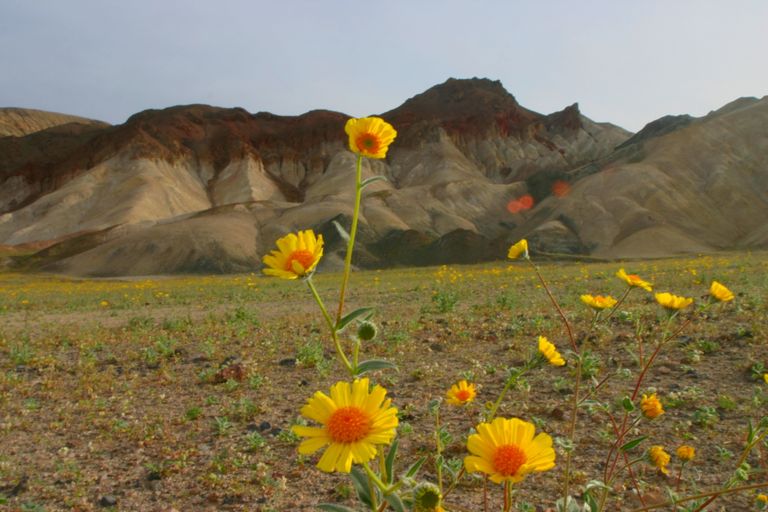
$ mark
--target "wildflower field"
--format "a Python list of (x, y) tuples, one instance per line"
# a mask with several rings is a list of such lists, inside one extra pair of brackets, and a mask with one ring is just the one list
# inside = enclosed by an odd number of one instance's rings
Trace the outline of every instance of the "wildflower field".
[[(768, 253), (750, 253), (620, 263), (538, 262), (538, 267), (572, 327), (579, 354), (580, 400), (573, 439), (569, 439), (577, 368), (566, 328), (532, 266), (521, 260), (481, 265), (352, 272), (346, 299), (348, 311), (369, 305), (373, 338), (360, 342), (366, 358), (390, 360), (398, 369), (374, 369), (364, 376), (385, 390), (396, 412), (397, 461), (384, 484), (401, 480), (407, 509), (462, 511), (499, 510), (506, 506), (502, 487), (484, 474), (482, 454), (468, 452), (467, 437), (484, 435), (478, 427), (494, 404), (496, 418), (516, 418), (553, 438), (554, 467), (514, 481), (510, 510), (553, 510), (563, 493), (566, 452), (571, 451), (569, 492), (581, 505), (586, 488), (600, 498), (599, 480), (607, 487), (605, 510), (632, 510), (712, 491), (741, 488), (705, 504), (707, 510), (760, 510), (768, 488), (750, 485), (765, 482), (768, 456), (763, 436), (744, 457), (750, 420), (756, 433), (768, 407), (767, 340)], [(269, 511), (314, 510), (319, 503), (337, 504), (325, 510), (362, 510), (357, 481), (344, 471), (327, 473), (315, 467), (323, 453), (301, 454), (297, 449), (314, 423), (300, 413), (318, 391), (327, 394), (346, 372), (311, 295), (301, 282), (253, 275), (92, 281), (43, 276), (0, 274), (0, 510), (26, 511), (89, 510), (161, 511), (230, 510)], [(658, 289), (695, 300), (671, 321), (680, 328), (657, 355), (632, 404), (625, 403), (669, 321), (653, 293), (634, 288), (609, 318), (595, 318), (594, 300), (623, 296), (628, 284), (615, 273), (624, 267)], [(617, 437), (611, 417), (621, 419), (626, 411), (632, 421), (622, 451), (613, 480), (605, 484), (606, 458)], [(317, 272), (312, 280), (319, 295), (332, 302), (338, 297), (341, 274)], [(567, 364), (528, 364), (537, 356), (540, 336), (555, 346)], [(736, 297), (723, 303), (710, 298), (711, 281), (723, 282)], [(516, 475), (514, 452), (495, 468)], [(678, 504), (679, 511), (702, 505), (710, 496)], [(420, 461), (411, 483), (402, 475)]]

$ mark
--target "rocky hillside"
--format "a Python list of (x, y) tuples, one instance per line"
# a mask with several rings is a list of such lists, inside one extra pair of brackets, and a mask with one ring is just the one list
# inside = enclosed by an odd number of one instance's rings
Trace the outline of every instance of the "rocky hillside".
[(0, 108), (0, 137), (10, 136), (21, 137), (36, 132), (57, 126), (73, 123), (84, 125), (106, 127), (107, 123), (70, 115), (49, 112), (31, 109), (13, 108)]
[[(658, 121), (635, 135), (608, 123), (595, 123), (580, 113), (577, 103), (547, 116), (525, 109), (497, 82), (483, 79), (449, 80), (416, 96), (383, 115), (400, 133), (386, 160), (365, 162), (364, 173), (389, 178), (366, 189), (357, 264), (364, 266), (478, 261), (503, 257), (505, 245), (523, 235), (535, 238), (539, 250), (592, 253), (604, 256), (640, 256), (766, 244), (766, 232), (754, 227), (755, 214), (762, 214), (766, 192), (766, 100), (743, 100), (701, 119), (685, 118)], [(120, 126), (64, 125), (20, 137), (0, 137), (0, 244), (17, 247), (43, 246), (35, 255), (16, 259), (18, 265), (74, 274), (113, 275), (183, 272), (225, 272), (253, 270), (278, 237), (291, 230), (312, 227), (324, 233), (329, 245), (324, 265), (337, 265), (341, 244), (331, 222), (349, 223), (354, 156), (346, 150), (343, 127), (348, 115), (320, 110), (293, 117), (195, 105), (140, 112)], [(741, 231), (711, 227), (738, 221)], [(727, 205), (738, 199), (739, 213)], [(524, 208), (511, 207), (524, 197)]]

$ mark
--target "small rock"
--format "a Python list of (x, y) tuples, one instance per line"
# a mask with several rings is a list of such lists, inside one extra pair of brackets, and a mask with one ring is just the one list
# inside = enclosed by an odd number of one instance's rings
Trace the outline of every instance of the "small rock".
[(287, 358), (280, 360), (278, 363), (279, 366), (286, 367), (294, 367), (296, 366), (296, 362), (295, 358)]
[(268, 421), (263, 421), (259, 424), (258, 429), (260, 432), (264, 432), (269, 430), (273, 427), (272, 426)]
[(100, 498), (98, 503), (100, 507), (112, 507), (116, 506), (117, 502), (117, 500), (114, 496), (110, 495), (105, 495)]

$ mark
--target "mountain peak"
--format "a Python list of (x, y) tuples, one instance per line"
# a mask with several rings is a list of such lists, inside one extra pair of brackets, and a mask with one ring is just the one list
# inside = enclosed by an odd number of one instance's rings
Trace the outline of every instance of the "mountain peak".
[(402, 129), (415, 124), (438, 124), (448, 131), (462, 133), (469, 132), (482, 133), (495, 124), (503, 125), (504, 131), (527, 124), (541, 116), (520, 106), (513, 95), (504, 88), (500, 81), (483, 78), (474, 78), (464, 79), (450, 78), (441, 84), (434, 86), (404, 102), (401, 106), (382, 115)]

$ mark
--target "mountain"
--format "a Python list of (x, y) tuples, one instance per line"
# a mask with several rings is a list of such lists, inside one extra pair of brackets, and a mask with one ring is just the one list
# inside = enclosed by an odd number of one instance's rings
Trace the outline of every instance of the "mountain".
[[(381, 115), (399, 131), (386, 160), (364, 162), (364, 176), (383, 175), (389, 180), (366, 187), (355, 264), (362, 266), (466, 262), (503, 258), (507, 244), (527, 235), (538, 250), (627, 257), (766, 245), (768, 233), (754, 221), (765, 217), (768, 100), (740, 100), (703, 118), (662, 118), (634, 135), (610, 123), (597, 123), (582, 115), (576, 103), (548, 116), (526, 109), (496, 81), (484, 79), (449, 79)], [(35, 248), (10, 262), (28, 268), (83, 275), (112, 275), (246, 271), (258, 268), (261, 256), (273, 247), (274, 240), (289, 231), (311, 227), (323, 233), (327, 243), (325, 267), (338, 267), (343, 246), (332, 221), (348, 225), (352, 212), (354, 155), (345, 149), (344, 114), (319, 110), (295, 117), (197, 105), (139, 112), (121, 125), (65, 124), (26, 135), (0, 138), (0, 245)], [(513, 206), (526, 197), (523, 208)], [(739, 229), (726, 228), (733, 221)]]

